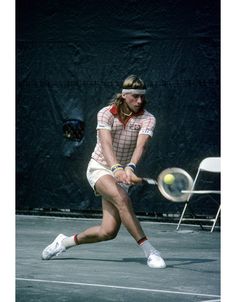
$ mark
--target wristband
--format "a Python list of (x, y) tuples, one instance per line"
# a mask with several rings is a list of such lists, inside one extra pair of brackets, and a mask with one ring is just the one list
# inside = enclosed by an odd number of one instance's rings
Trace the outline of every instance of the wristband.
[(116, 164), (111, 167), (111, 171), (114, 173), (119, 170), (123, 170), (123, 166), (119, 164)]
[(114, 175), (117, 171), (122, 170), (124, 170), (123, 167), (119, 167), (117, 168), (113, 171), (112, 171)]
[(125, 166), (129, 168), (134, 172), (136, 169), (136, 165), (134, 163), (131, 162)]

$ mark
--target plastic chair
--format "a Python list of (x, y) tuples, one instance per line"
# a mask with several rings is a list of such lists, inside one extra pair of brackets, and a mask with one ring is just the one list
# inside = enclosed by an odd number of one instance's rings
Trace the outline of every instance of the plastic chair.
[(222, 191), (214, 190), (195, 190), (195, 188), (198, 178), (199, 180), (199, 175), (201, 171), (204, 171), (212, 173), (221, 173), (221, 167), (220, 163), (221, 163), (220, 157), (208, 157), (201, 161), (200, 165), (199, 165), (197, 173), (193, 182), (192, 189), (189, 191), (182, 191), (185, 193), (189, 193), (189, 195), (183, 210), (176, 230), (178, 230), (182, 221), (186, 220), (190, 221), (194, 221), (205, 222), (203, 221), (213, 222), (211, 229), (212, 233), (214, 229), (219, 216), (221, 208), (221, 207), (220, 203), (217, 212), (214, 218), (210, 219), (211, 218), (184, 218), (184, 215), (186, 211), (187, 207), (192, 196), (192, 195), (197, 194), (220, 194), (221, 192)]

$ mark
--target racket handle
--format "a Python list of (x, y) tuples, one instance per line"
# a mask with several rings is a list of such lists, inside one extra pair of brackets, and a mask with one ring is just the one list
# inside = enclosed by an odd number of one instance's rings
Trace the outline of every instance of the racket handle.
[(156, 180), (149, 178), (142, 178), (142, 182), (145, 183), (152, 185), (157, 185), (158, 184)]
[(157, 185), (157, 181), (153, 179), (149, 178), (142, 178), (138, 177), (134, 179), (133, 178), (132, 183), (136, 185), (145, 184), (153, 185)]
[(132, 184), (137, 185), (139, 185), (143, 183), (143, 179), (139, 177), (134, 178), (136, 179), (132, 179)]

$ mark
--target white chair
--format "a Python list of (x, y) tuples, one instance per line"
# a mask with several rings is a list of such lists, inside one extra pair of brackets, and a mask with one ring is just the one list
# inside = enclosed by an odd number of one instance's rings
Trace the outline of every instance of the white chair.
[(220, 194), (221, 192), (217, 190), (195, 190), (196, 185), (198, 178), (199, 180), (199, 175), (201, 171), (204, 171), (212, 173), (221, 173), (220, 157), (208, 157), (201, 161), (200, 166), (199, 164), (198, 170), (193, 182), (192, 189), (188, 191), (182, 191), (185, 193), (189, 193), (189, 195), (187, 201), (186, 201), (176, 230), (178, 230), (182, 221), (196, 221), (203, 222), (207, 221), (209, 222), (213, 222), (211, 229), (212, 233), (214, 229), (219, 216), (221, 208), (220, 203), (216, 214), (214, 218), (195, 218), (197, 217), (191, 218), (185, 218), (184, 215), (188, 205), (189, 205), (191, 197), (195, 194)]

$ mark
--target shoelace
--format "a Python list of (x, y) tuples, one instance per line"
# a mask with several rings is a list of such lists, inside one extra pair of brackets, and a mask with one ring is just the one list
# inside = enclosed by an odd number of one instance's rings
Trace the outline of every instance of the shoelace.
[(56, 242), (54, 247), (54, 245), (53, 245), (48, 248), (48, 253), (50, 253), (50, 254), (56, 250), (59, 246), (58, 242)]
[(149, 256), (155, 255), (156, 256), (161, 257), (161, 255), (159, 251), (155, 250), (156, 251), (152, 251)]

